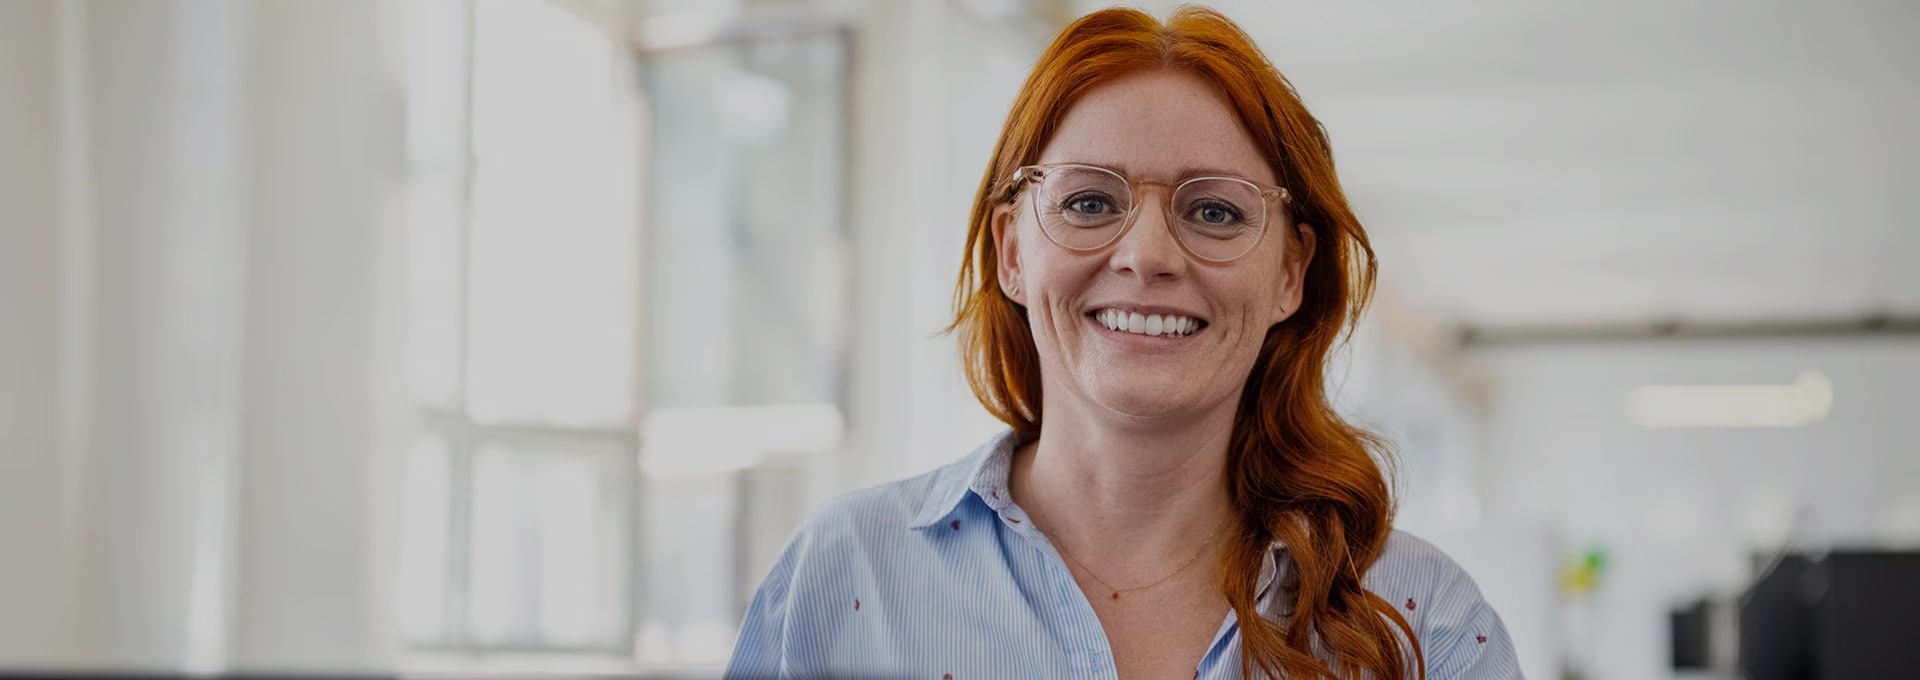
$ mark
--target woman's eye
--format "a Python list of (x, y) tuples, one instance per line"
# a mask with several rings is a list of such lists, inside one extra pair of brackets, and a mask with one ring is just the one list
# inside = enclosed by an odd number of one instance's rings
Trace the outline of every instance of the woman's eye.
[(1216, 203), (1207, 203), (1195, 207), (1192, 212), (1193, 217), (1208, 225), (1226, 225), (1236, 223), (1241, 219), (1240, 213), (1229, 206)]
[(1104, 197), (1093, 195), (1084, 195), (1071, 198), (1066, 202), (1066, 208), (1072, 212), (1085, 215), (1097, 215), (1107, 213), (1111, 207), (1111, 203)]

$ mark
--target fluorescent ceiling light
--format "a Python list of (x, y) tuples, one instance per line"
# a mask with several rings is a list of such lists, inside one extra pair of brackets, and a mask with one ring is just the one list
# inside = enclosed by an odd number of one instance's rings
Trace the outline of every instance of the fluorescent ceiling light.
[(1628, 419), (1634, 424), (1649, 427), (1796, 427), (1822, 422), (1831, 410), (1833, 396), (1831, 383), (1823, 374), (1809, 371), (1802, 374), (1794, 383), (1785, 385), (1649, 386), (1636, 387), (1628, 396), (1626, 407)]

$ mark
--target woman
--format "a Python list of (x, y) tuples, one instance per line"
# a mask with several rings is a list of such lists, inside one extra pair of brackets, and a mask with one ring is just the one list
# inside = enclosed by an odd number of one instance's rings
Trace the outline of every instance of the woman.
[(1322, 387), (1328, 352), (1369, 298), (1375, 265), (1365, 234), (1343, 199), (1324, 132), (1287, 84), (1235, 25), (1210, 10), (1187, 8), (1163, 23), (1135, 10), (1103, 10), (1071, 24), (1044, 53), (1013, 107), (975, 202), (954, 321), (973, 388), (988, 409), (1012, 428), (968, 457), (927, 475), (848, 495), (803, 524), (750, 605), (728, 677), (1066, 677), (1519, 678), (1508, 635), (1469, 577), (1431, 545), (1392, 530), (1390, 489), (1371, 455), (1379, 443), (1335, 414)]

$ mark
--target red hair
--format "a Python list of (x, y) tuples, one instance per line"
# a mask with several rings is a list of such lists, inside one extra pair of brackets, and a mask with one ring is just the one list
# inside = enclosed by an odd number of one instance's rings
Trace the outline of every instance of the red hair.
[[(1037, 440), (1042, 425), (1040, 360), (1024, 313), (995, 283), (999, 257), (989, 228), (996, 208), (1015, 199), (1014, 170), (1035, 162), (1069, 108), (1089, 90), (1126, 74), (1168, 68), (1197, 75), (1220, 89), (1293, 201), (1280, 230), (1297, 243), (1291, 223), (1310, 224), (1317, 246), (1307, 267), (1301, 306), (1293, 315), (1268, 330), (1238, 406), (1229, 446), (1227, 492), (1240, 521), (1218, 569), (1222, 592), (1240, 621), (1243, 675), (1350, 678), (1407, 676), (1403, 639), (1424, 677), (1425, 669), (1418, 641), (1397, 608), (1362, 586), (1362, 577), (1381, 553), (1391, 532), (1393, 501), (1386, 478), (1371, 452), (1384, 449), (1378, 438), (1340, 418), (1327, 399), (1324, 376), (1328, 355), (1371, 298), (1376, 266), (1367, 236), (1348, 205), (1336, 176), (1328, 136), (1291, 87), (1238, 26), (1213, 10), (1183, 6), (1163, 23), (1136, 9), (1108, 9), (1084, 16), (1067, 27), (1043, 53), (1014, 103), (974, 202), (956, 296), (956, 332), (971, 389), (991, 413), (1011, 426), (1020, 441)], [(1285, 544), (1293, 567), (1289, 583), (1277, 583), (1293, 606), (1286, 626), (1260, 613), (1255, 590), (1264, 557), (1275, 539)], [(1331, 659), (1313, 654), (1316, 636)]]

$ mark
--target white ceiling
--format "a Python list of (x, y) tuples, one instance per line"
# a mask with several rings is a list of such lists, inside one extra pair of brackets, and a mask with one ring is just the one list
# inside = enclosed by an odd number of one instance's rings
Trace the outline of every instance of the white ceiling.
[(1778, 322), (1920, 315), (1920, 116), (1920, 2), (1659, 2), (1628, 0), (1571, 6), (1516, 2), (1374, 3), (1223, 0), (1214, 5), (1244, 25), (1330, 130), (1348, 193), (1377, 242), (1385, 293), (1443, 322), (1498, 326), (1648, 322)]

